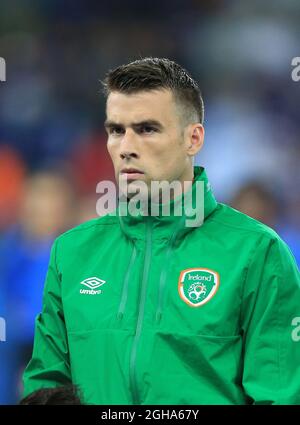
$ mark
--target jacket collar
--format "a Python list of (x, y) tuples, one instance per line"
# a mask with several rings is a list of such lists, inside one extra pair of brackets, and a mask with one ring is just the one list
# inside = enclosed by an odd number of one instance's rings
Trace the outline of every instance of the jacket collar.
[[(170, 202), (170, 214), (164, 215), (168, 205), (156, 204), (158, 215), (150, 215), (151, 205), (148, 205), (148, 213), (140, 213), (134, 216), (128, 211), (128, 203), (123, 201), (119, 203), (117, 210), (117, 215), (123, 232), (131, 239), (145, 239), (146, 235), (146, 226), (150, 225), (152, 229), (152, 237), (155, 239), (171, 239), (174, 234), (183, 236), (203, 223), (217, 207), (217, 202), (212, 192), (204, 167), (194, 166), (194, 179), (191, 188), (183, 195)], [(180, 216), (174, 214), (175, 206), (180, 205), (180, 211), (182, 212)], [(196, 225), (196, 217), (201, 217), (201, 223)], [(191, 225), (187, 225), (188, 222), (195, 224)]]

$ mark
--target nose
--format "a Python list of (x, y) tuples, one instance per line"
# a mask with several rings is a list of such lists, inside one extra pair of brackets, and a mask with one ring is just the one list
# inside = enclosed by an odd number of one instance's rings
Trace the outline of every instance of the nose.
[(120, 155), (121, 159), (123, 159), (138, 158), (139, 156), (137, 150), (135, 137), (134, 132), (130, 131), (130, 129), (127, 129), (125, 133), (123, 139), (122, 137)]

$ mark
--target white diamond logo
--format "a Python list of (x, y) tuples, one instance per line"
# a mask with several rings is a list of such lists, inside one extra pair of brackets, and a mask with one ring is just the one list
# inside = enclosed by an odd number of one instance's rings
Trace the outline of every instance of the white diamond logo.
[(82, 281), (81, 284), (86, 286), (91, 289), (94, 289), (99, 287), (106, 283), (107, 282), (96, 277), (91, 277), (93, 278), (89, 278)]

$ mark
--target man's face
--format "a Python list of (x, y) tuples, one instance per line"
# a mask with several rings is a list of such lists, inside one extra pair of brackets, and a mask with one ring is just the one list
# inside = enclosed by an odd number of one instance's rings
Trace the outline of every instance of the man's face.
[(165, 180), (171, 182), (175, 180), (182, 182), (186, 180), (192, 180), (193, 176), (191, 157), (188, 153), (188, 149), (190, 142), (182, 125), (179, 114), (179, 109), (174, 100), (172, 92), (168, 90), (141, 91), (134, 94), (123, 94), (119, 92), (112, 92), (109, 96), (107, 102), (107, 116), (105, 127), (108, 134), (107, 147), (114, 165), (116, 181), (127, 181), (131, 188), (139, 187), (138, 180), (145, 182), (149, 190), (151, 181), (160, 181)]

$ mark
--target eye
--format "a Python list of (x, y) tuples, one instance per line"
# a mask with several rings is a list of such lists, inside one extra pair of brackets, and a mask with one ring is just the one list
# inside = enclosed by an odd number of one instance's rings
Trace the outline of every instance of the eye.
[(141, 126), (140, 129), (140, 133), (145, 134), (151, 134), (157, 132), (157, 129), (155, 127), (148, 125), (144, 125), (146, 126)]
[(123, 127), (119, 126), (113, 126), (115, 127), (110, 127), (109, 130), (109, 134), (116, 135), (120, 135), (124, 133), (124, 131)]

